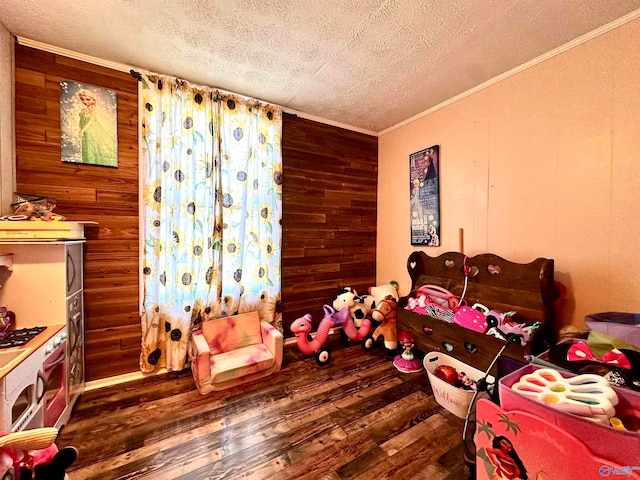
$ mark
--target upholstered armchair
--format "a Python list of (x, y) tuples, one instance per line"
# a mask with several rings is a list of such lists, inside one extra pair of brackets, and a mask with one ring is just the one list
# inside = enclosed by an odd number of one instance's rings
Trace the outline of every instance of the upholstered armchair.
[(189, 348), (189, 355), (192, 371), (197, 389), (203, 396), (213, 391), (221, 390), (270, 375), (281, 370), (283, 354), (283, 336), (277, 329), (265, 321), (261, 321), (257, 312), (251, 312), (233, 316), (214, 319), (204, 322), (198, 331), (193, 332)]

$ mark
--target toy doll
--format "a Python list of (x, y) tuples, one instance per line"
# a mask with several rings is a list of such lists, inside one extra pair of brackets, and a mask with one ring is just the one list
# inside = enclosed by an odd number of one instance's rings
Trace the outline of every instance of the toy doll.
[(411, 333), (402, 331), (400, 335), (399, 342), (403, 350), (402, 354), (395, 356), (393, 363), (396, 368), (403, 373), (414, 373), (422, 370), (422, 362), (414, 356), (412, 349), (415, 344), (415, 339)]

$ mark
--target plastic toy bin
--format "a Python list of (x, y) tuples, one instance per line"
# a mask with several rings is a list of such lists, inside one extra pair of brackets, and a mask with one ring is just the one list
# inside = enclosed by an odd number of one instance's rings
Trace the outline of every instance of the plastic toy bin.
[[(479, 380), (484, 376), (483, 372), (441, 352), (433, 351), (426, 354), (423, 360), (423, 365), (427, 373), (436, 401), (443, 407), (455, 415), (460, 418), (466, 418), (470, 403), (473, 398), (475, 391), (471, 390), (467, 390), (454, 386), (435, 376), (435, 370), (440, 365), (447, 365), (453, 367), (459, 374), (463, 372), (471, 379), (475, 381)], [(486, 379), (491, 385), (494, 381), (494, 378), (490, 376)], [(486, 392), (482, 392), (477, 398), (487, 397)]]
[(599, 331), (616, 337), (636, 347), (640, 348), (640, 314), (636, 313), (608, 312), (593, 314), (585, 316), (585, 324), (591, 330)]
[[(627, 431), (617, 430), (605, 425), (597, 423), (583, 417), (554, 409), (541, 402), (518, 393), (511, 388), (523, 375), (531, 373), (543, 367), (529, 364), (501, 378), (498, 383), (500, 403), (503, 410), (508, 411), (520, 410), (536, 415), (554, 424), (573, 435), (585, 444), (595, 456), (624, 465), (640, 465), (640, 393), (626, 388), (612, 387), (617, 394), (619, 403), (615, 406), (616, 416), (621, 419), (627, 428)], [(559, 372), (563, 377), (568, 378), (575, 376), (573, 373)]]

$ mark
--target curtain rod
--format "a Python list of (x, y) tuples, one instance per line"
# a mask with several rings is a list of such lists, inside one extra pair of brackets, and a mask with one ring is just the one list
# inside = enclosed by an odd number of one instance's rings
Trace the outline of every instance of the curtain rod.
[[(285, 109), (279, 105), (275, 104), (236, 93), (227, 91), (214, 87), (199, 85), (198, 83), (197, 87), (201, 88), (205, 88), (212, 89), (216, 91), (216, 98), (223, 99), (222, 95), (232, 95), (246, 99), (246, 100), (255, 102), (257, 104), (266, 104), (274, 106), (280, 108), (284, 112)], [(133, 77), (137, 79), (138, 81), (142, 81), (142, 74), (134, 69), (130, 69), (129, 73)], [(182, 84), (186, 82), (193, 85), (190, 81), (168, 75), (172, 77)], [(154, 73), (148, 72), (154, 75), (164, 75), (162, 74)]]

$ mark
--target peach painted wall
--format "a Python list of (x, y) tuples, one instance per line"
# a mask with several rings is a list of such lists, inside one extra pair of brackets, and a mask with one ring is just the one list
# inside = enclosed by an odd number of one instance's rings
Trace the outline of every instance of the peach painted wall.
[(411, 288), (405, 262), (410, 252), (421, 248), (410, 245), (409, 204), (409, 154), (435, 144), (440, 145), (441, 247), (422, 247), (430, 256), (460, 250), (459, 229), (464, 231), (464, 253), (471, 255), (489, 252), (517, 262), (528, 262), (540, 256), (555, 259), (555, 279), (568, 286), (569, 295), (557, 327), (570, 323), (583, 327), (582, 321), (588, 313), (610, 311), (640, 312), (640, 19), (636, 19), (379, 137), (379, 157), (377, 253), (377, 284), (398, 280), (403, 296)]

